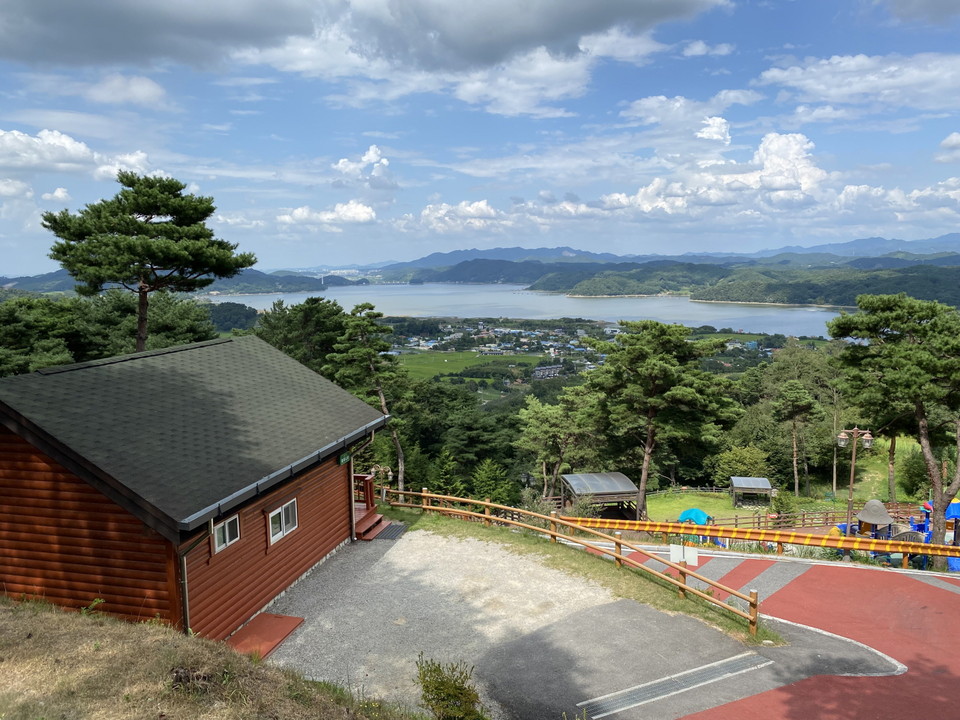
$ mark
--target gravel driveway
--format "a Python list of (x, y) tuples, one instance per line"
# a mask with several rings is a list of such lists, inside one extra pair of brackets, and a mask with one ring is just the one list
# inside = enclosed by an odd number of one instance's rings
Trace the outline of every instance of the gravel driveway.
[[(419, 698), (415, 662), (419, 653), (443, 663), (463, 661), (475, 667), (474, 678), (490, 715), (507, 720), (576, 717), (577, 703), (748, 653), (780, 658), (770, 668), (739, 676), (737, 683), (713, 683), (708, 697), (702, 692), (679, 693), (674, 698), (615, 713), (615, 720), (676, 717), (784, 684), (821, 670), (805, 653), (792, 659), (786, 649), (751, 649), (690, 617), (667, 615), (632, 601), (616, 599), (605, 589), (539, 563), (535, 556), (515, 554), (494, 543), (441, 536), (424, 531), (410, 531), (397, 540), (352, 543), (343, 548), (277, 600), (269, 611), (306, 618), (306, 622), (271, 655), (269, 662), (293, 668), (312, 678), (337, 683), (364, 697), (377, 697), (414, 709)], [(865, 667), (864, 652), (822, 637), (810, 651), (817, 658), (836, 657), (837, 667)], [(810, 638), (790, 638), (801, 649)], [(789, 668), (803, 665), (807, 670), (795, 676)], [(778, 628), (786, 636), (796, 631)]]

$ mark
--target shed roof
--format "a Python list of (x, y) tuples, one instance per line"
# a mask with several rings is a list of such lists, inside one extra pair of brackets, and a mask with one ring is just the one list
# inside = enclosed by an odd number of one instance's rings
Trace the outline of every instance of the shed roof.
[(736, 490), (768, 491), (772, 489), (770, 482), (767, 478), (755, 477), (745, 477), (735, 476), (731, 478), (731, 487)]
[(617, 472), (603, 473), (569, 474), (560, 475), (562, 480), (575, 495), (586, 495), (601, 496), (605, 494), (617, 494), (634, 493), (638, 491), (636, 485), (624, 474)]
[(96, 484), (105, 493), (169, 537), (198, 526), (341, 449), (385, 423), (388, 417), (258, 338), (249, 336), (211, 341), (42, 370), (29, 374), (0, 379), (0, 421)]

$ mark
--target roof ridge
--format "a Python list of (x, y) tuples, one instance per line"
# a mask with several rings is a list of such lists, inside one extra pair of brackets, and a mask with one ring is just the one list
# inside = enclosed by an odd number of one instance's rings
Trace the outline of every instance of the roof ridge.
[(122, 355), (66, 365), (37, 369), (35, 374), (50, 375), (116, 364), (149, 357), (159, 356), (192, 350), (215, 345), (231, 342), (238, 338), (228, 337), (230, 338), (221, 338), (184, 345), (171, 346), (164, 348)]

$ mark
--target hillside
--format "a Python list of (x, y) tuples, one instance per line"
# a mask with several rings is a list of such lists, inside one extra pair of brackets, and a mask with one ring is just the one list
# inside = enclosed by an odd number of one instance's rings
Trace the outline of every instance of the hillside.
[(148, 623), (136, 625), (93, 613), (71, 613), (40, 603), (17, 604), (0, 597), (0, 657), (4, 673), (0, 677), (0, 718), (109, 718), (113, 720), (160, 718), (167, 720), (251, 720), (270, 717), (279, 720), (303, 720), (321, 718), (332, 720), (410, 720), (414, 717), (383, 707), (371, 700), (357, 701), (344, 692), (238, 654), (224, 644), (183, 635), (163, 625)]

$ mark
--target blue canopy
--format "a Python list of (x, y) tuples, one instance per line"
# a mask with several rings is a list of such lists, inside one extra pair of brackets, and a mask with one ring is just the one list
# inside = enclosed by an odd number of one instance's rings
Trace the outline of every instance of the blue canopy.
[(947, 507), (945, 513), (945, 518), (949, 520), (950, 519), (960, 519), (960, 501), (954, 499)]
[(679, 517), (679, 522), (691, 522), (698, 525), (706, 525), (710, 519), (707, 513), (697, 508), (692, 508), (683, 511)]

